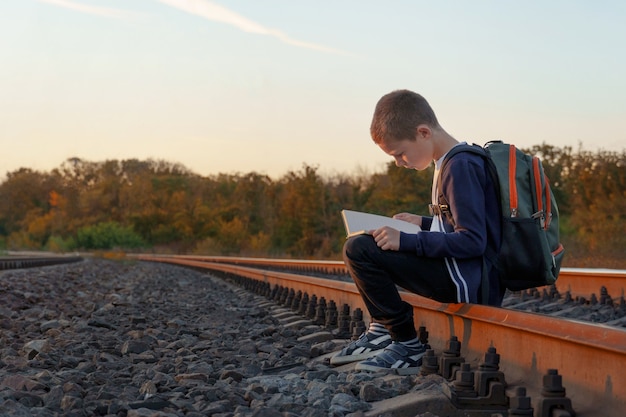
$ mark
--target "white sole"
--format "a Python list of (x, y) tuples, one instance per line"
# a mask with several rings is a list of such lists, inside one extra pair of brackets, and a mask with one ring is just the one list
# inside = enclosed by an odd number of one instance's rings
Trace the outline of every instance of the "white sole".
[(356, 355), (336, 356), (331, 357), (330, 362), (331, 365), (341, 365), (363, 360), (371, 358), (375, 356), (379, 353), (383, 351), (383, 348), (378, 350), (374, 350), (360, 354)]
[(354, 370), (361, 371), (380, 372), (382, 371), (390, 373), (394, 373), (400, 375), (414, 375), (420, 373), (421, 367), (394, 368), (385, 368), (373, 366), (365, 364), (357, 364)]

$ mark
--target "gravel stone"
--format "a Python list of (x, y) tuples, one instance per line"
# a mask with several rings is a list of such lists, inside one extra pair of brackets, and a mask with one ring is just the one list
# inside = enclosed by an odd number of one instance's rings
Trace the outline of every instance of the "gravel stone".
[(84, 262), (38, 268), (0, 272), (0, 414), (7, 417), (106, 416), (148, 417), (201, 416), (228, 417), (356, 416), (371, 408), (370, 402), (410, 392), (416, 384), (416, 377), (386, 378), (382, 375), (359, 372), (340, 372), (314, 357), (339, 349), (338, 343), (327, 339), (299, 338), (316, 332), (316, 326), (286, 326), (273, 316), (273, 309), (285, 309), (211, 274), (167, 264), (87, 258)]

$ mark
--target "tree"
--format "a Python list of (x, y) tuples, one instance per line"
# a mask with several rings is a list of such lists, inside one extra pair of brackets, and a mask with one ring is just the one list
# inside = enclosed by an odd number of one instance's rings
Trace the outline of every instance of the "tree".
[[(0, 185), (0, 247), (72, 249), (77, 242), (91, 248), (99, 246), (89, 240), (108, 236), (110, 244), (120, 244), (110, 236), (139, 236), (141, 241), (157, 250), (219, 254), (267, 256), (290, 256), (339, 259), (345, 235), (339, 212), (344, 208), (389, 215), (404, 211), (425, 214), (431, 199), (432, 167), (422, 171), (398, 168), (391, 161), (382, 172), (322, 177), (317, 168), (304, 164), (301, 170), (289, 172), (277, 180), (255, 173), (222, 174), (206, 177), (197, 176), (182, 165), (165, 161), (128, 159), (92, 162), (70, 157), (49, 174), (23, 168), (10, 173)], [(626, 152), (592, 152), (555, 147), (544, 143), (524, 151), (540, 156), (558, 203), (561, 216), (561, 236), (566, 249), (565, 266), (581, 266), (626, 267), (622, 258), (626, 244)]]
[(277, 212), (276, 229), (273, 242), (277, 248), (284, 250), (295, 256), (311, 256), (315, 254), (322, 248), (326, 248), (330, 222), (328, 208), (328, 198), (327, 191), (321, 177), (317, 173), (317, 168), (309, 166), (305, 164), (300, 172), (290, 172), (282, 178), (276, 193), (275, 207)]

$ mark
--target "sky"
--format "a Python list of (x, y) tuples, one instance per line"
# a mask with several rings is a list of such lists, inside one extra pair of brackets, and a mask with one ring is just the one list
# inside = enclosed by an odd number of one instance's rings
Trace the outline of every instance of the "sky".
[(356, 0), (0, 0), (0, 180), (20, 167), (49, 172), (71, 157), (99, 163), (114, 159), (155, 159), (181, 164), (199, 175), (260, 173), (275, 178), (310, 166), (327, 175), (378, 172), (391, 160), (370, 139), (369, 128), (374, 107), (380, 96), (397, 89), (410, 89), (423, 95), (431, 104), (443, 128), (457, 139), (481, 144), (499, 139), (525, 148), (544, 143), (593, 151), (622, 151), (626, 144), (626, 2), (620, 0), (510, 0), (394, 0), (388, 1)]

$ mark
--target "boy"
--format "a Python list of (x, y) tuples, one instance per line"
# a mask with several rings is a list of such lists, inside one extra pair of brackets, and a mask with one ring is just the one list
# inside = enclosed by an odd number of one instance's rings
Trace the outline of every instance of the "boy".
[(437, 204), (439, 194), (443, 194), (448, 202), (454, 225), (441, 213), (429, 217), (405, 213), (397, 214), (393, 217), (420, 225), (422, 231), (416, 234), (407, 234), (385, 226), (368, 234), (349, 238), (344, 245), (344, 261), (363, 299), (372, 319), (367, 331), (331, 359), (331, 363), (335, 365), (359, 361), (355, 369), (374, 371), (395, 369), (398, 374), (414, 374), (418, 372), (425, 349), (418, 339), (413, 319), (413, 308), (402, 300), (396, 286), (441, 302), (452, 303), (467, 302), (500, 305), (503, 295), (490, 262), (485, 258), (485, 266), (489, 272), (489, 300), (482, 300), (479, 292), (482, 276), (483, 258), (489, 244), (497, 254), (500, 243), (500, 209), (495, 186), (481, 156), (465, 152), (458, 153), (449, 160), (441, 178), (441, 190), (436, 189), (439, 168), (447, 152), (455, 146), (468, 146), (457, 141), (440, 126), (431, 107), (421, 95), (407, 90), (396, 90), (382, 97), (376, 106), (371, 126), (371, 135), (375, 143), (386, 153), (395, 159), (397, 166), (424, 171), (434, 160), (433, 205)]

